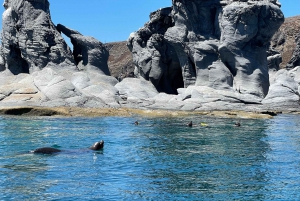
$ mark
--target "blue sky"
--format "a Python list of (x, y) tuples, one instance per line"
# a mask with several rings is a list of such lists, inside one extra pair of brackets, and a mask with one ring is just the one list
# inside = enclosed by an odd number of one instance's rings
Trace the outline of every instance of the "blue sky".
[[(51, 5), (50, 7), (52, 19), (55, 24), (59, 23), (76, 30), (85, 35), (92, 36), (104, 43), (107, 42), (122, 41), (127, 40), (130, 33), (137, 30), (145, 24), (149, 19), (149, 13), (163, 7), (171, 6), (171, 0), (90, 0), (84, 1), (80, 0), (49, 0)], [(282, 9), (286, 17), (300, 15), (300, 0), (280, 0), (282, 5)], [(0, 12), (3, 13), (3, 7), (1, 6)]]

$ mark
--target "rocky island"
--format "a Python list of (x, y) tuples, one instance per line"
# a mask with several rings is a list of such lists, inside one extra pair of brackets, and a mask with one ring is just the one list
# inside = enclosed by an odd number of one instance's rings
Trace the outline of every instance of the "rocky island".
[[(127, 57), (132, 55), (132, 62), (126, 58), (122, 64), (123, 76), (117, 76), (110, 66), (114, 65), (110, 55), (116, 44), (103, 44), (95, 38), (83, 35), (78, 31), (61, 24), (55, 25), (51, 19), (48, 0), (4, 0), (5, 10), (2, 17), (2, 42), (0, 52), (0, 106), (5, 113), (17, 113), (15, 107), (21, 113), (33, 112), (35, 108), (80, 108), (80, 112), (96, 109), (106, 111), (114, 108), (124, 112), (126, 109), (188, 111), (204, 112), (211, 111), (240, 111), (268, 113), (299, 111), (300, 52), (300, 33), (295, 34), (295, 47), (290, 54), (291, 58), (283, 64), (282, 59), (284, 55), (282, 50), (287, 34), (280, 30), (284, 17), (277, 0), (252, 0), (248, 1), (228, 0), (172, 0), (172, 7), (160, 9), (150, 14), (150, 21), (137, 31), (130, 34), (127, 44), (129, 51), (125, 50)], [(73, 51), (69, 48), (63, 38), (62, 33), (69, 37), (73, 46)], [(50, 110), (49, 114), (64, 114), (65, 110), (57, 113)]]

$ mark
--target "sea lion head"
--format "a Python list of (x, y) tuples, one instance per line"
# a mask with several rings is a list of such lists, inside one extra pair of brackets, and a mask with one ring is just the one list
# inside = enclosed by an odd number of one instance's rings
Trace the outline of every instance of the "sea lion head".
[(104, 141), (102, 140), (98, 142), (95, 142), (95, 144), (89, 148), (92, 150), (99, 150), (103, 148), (104, 146)]

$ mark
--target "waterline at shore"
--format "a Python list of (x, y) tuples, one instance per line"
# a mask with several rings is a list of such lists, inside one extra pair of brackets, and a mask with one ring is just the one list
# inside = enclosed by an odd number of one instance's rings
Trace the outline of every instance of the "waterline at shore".
[(129, 116), (138, 115), (152, 117), (174, 117), (178, 116), (199, 115), (203, 115), (220, 117), (227, 118), (239, 118), (260, 119), (264, 119), (271, 118), (278, 113), (270, 111), (260, 112), (236, 111), (187, 111), (165, 110), (155, 110), (149, 109), (141, 110), (143, 109), (121, 108), (91, 108), (69, 107), (55, 107), (51, 108), (43, 107), (2, 107), (0, 110), (0, 115), (9, 115), (32, 116), (64, 116), (68, 117), (75, 116), (98, 117), (103, 116)]

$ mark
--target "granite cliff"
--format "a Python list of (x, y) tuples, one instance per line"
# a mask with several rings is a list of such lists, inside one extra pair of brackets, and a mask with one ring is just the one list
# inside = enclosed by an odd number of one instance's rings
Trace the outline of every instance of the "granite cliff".
[[(216, 110), (231, 110), (264, 111), (271, 109), (286, 110), (297, 110), (299, 106), (299, 89), (300, 66), (289, 70), (269, 70), (268, 65), (278, 66), (280, 58), (275, 46), (269, 49), (271, 39), (282, 23), (284, 18), (277, 0), (226, 1), (214, 0), (173, 0), (172, 7), (160, 9), (150, 14), (150, 20), (138, 31), (130, 34), (127, 44), (131, 52), (135, 69), (134, 76), (131, 72), (132, 65), (129, 53), (120, 54), (113, 49), (120, 47), (116, 44), (103, 44), (95, 38), (83, 35), (79, 32), (60, 24), (56, 26), (51, 21), (48, 0), (5, 0), (4, 4), (2, 45), (0, 53), (0, 106), (28, 106), (57, 107), (62, 106), (96, 108), (117, 108), (124, 107), (144, 109), (165, 109), (191, 111)], [(123, 67), (123, 76), (115, 72), (113, 58), (118, 58)], [(295, 50), (289, 64), (298, 66), (299, 46)], [(60, 33), (69, 37), (74, 48), (73, 52), (68, 48)]]

